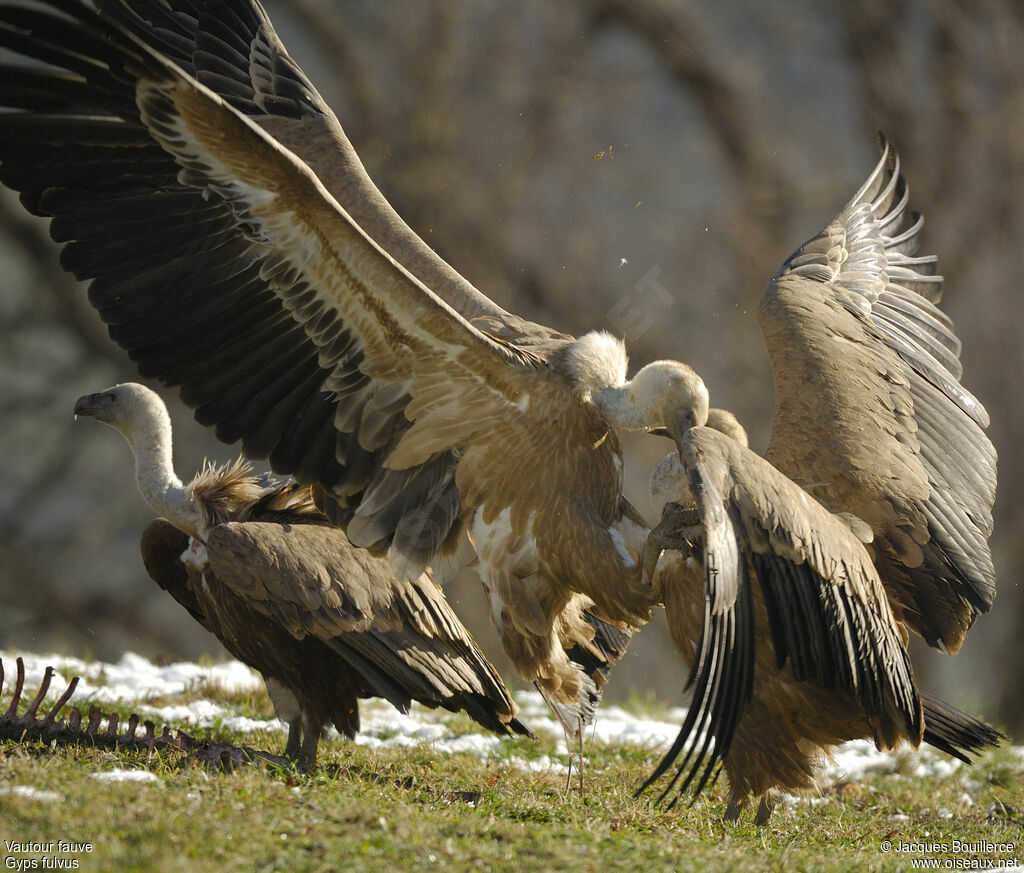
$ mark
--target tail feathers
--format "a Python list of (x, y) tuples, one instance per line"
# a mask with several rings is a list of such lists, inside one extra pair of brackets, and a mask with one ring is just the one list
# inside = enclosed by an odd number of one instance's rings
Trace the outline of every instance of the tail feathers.
[(925, 742), (968, 764), (973, 763), (970, 755), (978, 753), (987, 747), (996, 747), (1006, 736), (990, 725), (960, 710), (956, 707), (928, 693), (920, 692), (923, 709), (925, 726), (923, 738)]
[(632, 631), (618, 628), (597, 616), (593, 611), (588, 609), (584, 611), (584, 619), (593, 628), (594, 636), (589, 647), (577, 645), (566, 650), (568, 657), (582, 667), (584, 671), (593, 681), (599, 694), (607, 682), (611, 670), (625, 654), (632, 637)]
[(579, 700), (573, 704), (567, 704), (553, 699), (538, 685), (538, 689), (558, 718), (570, 739), (577, 739), (583, 730), (593, 722), (612, 668), (622, 659), (629, 645), (633, 631), (628, 628), (620, 629), (598, 616), (593, 606), (583, 609), (582, 616), (593, 632), (593, 637), (585, 642), (581, 640), (566, 648), (566, 654), (583, 675), (584, 681)]
[(577, 662), (573, 666), (581, 671), (581, 687), (579, 698), (573, 703), (566, 703), (558, 700), (539, 683), (535, 683), (535, 686), (559, 720), (567, 736), (572, 739), (577, 739), (588, 725), (592, 723), (601, 699), (601, 693), (598, 687)]

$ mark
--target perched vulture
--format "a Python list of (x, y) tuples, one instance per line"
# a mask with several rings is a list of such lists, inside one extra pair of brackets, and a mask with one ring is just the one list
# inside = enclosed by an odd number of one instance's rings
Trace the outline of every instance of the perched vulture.
[(313, 766), (322, 729), (331, 723), (350, 739), (359, 731), (358, 698), (381, 696), (405, 713), (412, 701), (456, 712), (462, 710), (483, 726), (502, 735), (530, 733), (515, 717), (515, 706), (501, 680), (427, 573), (412, 581), (397, 580), (387, 561), (357, 548), (314, 506), (309, 488), (290, 480), (278, 482), (255, 476), (243, 460), (221, 467), (208, 465), (186, 486), (173, 472), (170, 419), (160, 397), (142, 385), (128, 382), (78, 399), (74, 412), (114, 427), (124, 435), (134, 452), (136, 483), (148, 503), (162, 516), (147, 527), (141, 541), (146, 571), (236, 657), (261, 672), (279, 717), (290, 726), (286, 752), (305, 768)]
[(566, 653), (593, 645), (593, 623), (578, 618), (586, 612), (628, 633), (648, 620), (653, 600), (638, 565), (648, 528), (623, 496), (619, 428), (667, 427), (676, 435), (707, 417), (707, 391), (691, 368), (673, 361), (648, 364), (629, 382), (623, 343), (599, 331), (576, 339), (519, 319), (498, 307), (447, 266), (398, 218), (366, 175), (336, 118), (280, 43), (262, 7), (248, 0), (98, 0), (96, 12), (79, 0), (0, 5), (0, 45), (41, 65), (0, 64), (0, 177), (33, 213), (51, 217), (51, 236), (63, 245), (62, 264), (90, 284), (89, 298), (143, 375), (176, 386), (201, 423), (281, 473), (314, 486), (317, 502), (357, 545), (388, 555), (399, 578), (410, 581), (430, 565), (440, 579), (475, 555), (503, 647), (518, 671), (557, 703), (576, 706), (593, 681)]
[(982, 431), (988, 420), (982, 405), (960, 385), (959, 341), (937, 305), (941, 288), (934, 257), (914, 257), (923, 220), (907, 214), (908, 191), (894, 152), (884, 142), (882, 158), (865, 185), (832, 223), (795, 253), (767, 286), (758, 311), (773, 367), (777, 398), (773, 435), (764, 459), (747, 448), (746, 435), (732, 416), (715, 410), (705, 427), (692, 427), (652, 475), (652, 498), (666, 510), (651, 537), (643, 563), (649, 575), (662, 548), (668, 549), (657, 578), (675, 644), (692, 666), (693, 703), (678, 739), (648, 784), (666, 771), (690, 744), (669, 788), (700, 790), (723, 764), (729, 778), (728, 818), (736, 818), (751, 798), (760, 799), (756, 821), (767, 821), (778, 792), (810, 789), (821, 751), (852, 738), (871, 737), (880, 749), (927, 741), (959, 758), (999, 739), (998, 731), (917, 690), (907, 653), (908, 629), (947, 651), (955, 651), (977, 615), (990, 607), (996, 587), (988, 544), (996, 478), (994, 449)]

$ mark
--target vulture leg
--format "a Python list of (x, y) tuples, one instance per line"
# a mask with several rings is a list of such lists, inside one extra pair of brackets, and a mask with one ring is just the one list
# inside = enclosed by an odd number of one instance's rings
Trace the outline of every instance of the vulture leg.
[[(770, 819), (776, 804), (777, 799), (772, 793), (766, 793), (760, 799), (754, 821), (755, 825), (762, 826), (766, 825)], [(729, 800), (724, 816), (724, 822), (737, 823), (746, 805), (746, 798), (737, 801)]]
[[(317, 755), (318, 745), (323, 728), (321, 720), (308, 709), (305, 709), (302, 715), (302, 737), (301, 746), (296, 761), (298, 768), (303, 771), (310, 771), (315, 767)], [(291, 740), (291, 731), (288, 739)]]
[(662, 551), (667, 550), (677, 550), (688, 554), (692, 553), (701, 530), (701, 520), (699, 510), (695, 507), (684, 507), (677, 503), (669, 502), (664, 507), (661, 522), (648, 534), (641, 559), (641, 570), (645, 583), (650, 584)]
[[(289, 729), (284, 755), (288, 760), (296, 761), (301, 769), (306, 769), (303, 765), (303, 731), (305, 719), (298, 698), (291, 689), (275, 678), (265, 677), (265, 685), (274, 707), (277, 717), (288, 725)], [(313, 743), (313, 763), (315, 763), (316, 744)]]
[(302, 737), (302, 725), (300, 719), (295, 719), (289, 723), (288, 737), (284, 753), (285, 757), (294, 760), (299, 756)]
[(761, 826), (766, 825), (771, 817), (776, 803), (776, 799), (772, 793), (768, 792), (761, 797), (755, 817), (754, 821), (756, 825)]

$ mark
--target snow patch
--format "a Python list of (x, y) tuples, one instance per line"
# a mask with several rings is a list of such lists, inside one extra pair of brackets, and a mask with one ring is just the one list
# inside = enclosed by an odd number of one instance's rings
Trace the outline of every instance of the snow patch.
[[(824, 769), (824, 773), (836, 780), (858, 780), (870, 774), (893, 774), (900, 766), (899, 754), (877, 750), (871, 740), (851, 740), (833, 751), (833, 759)], [(922, 746), (913, 756), (913, 767), (911, 772), (914, 778), (936, 777), (949, 778), (961, 768), (963, 762), (942, 755), (927, 746)]]
[(285, 723), (275, 718), (264, 720), (235, 715), (229, 709), (202, 698), (187, 703), (162, 706), (153, 706), (142, 704), (136, 707), (139, 715), (153, 720), (159, 724), (168, 723), (172, 725), (179, 724), (183, 727), (189, 726), (206, 728), (220, 726), (228, 730), (250, 733), (258, 731), (284, 732), (288, 729)]
[(505, 760), (506, 764), (512, 768), (529, 772), (548, 773), (559, 775), (565, 775), (569, 773), (569, 766), (547, 755), (543, 755), (535, 759), (528, 759), (521, 756), (511, 756)]
[(132, 782), (145, 783), (149, 782), (158, 783), (159, 779), (155, 774), (149, 771), (143, 770), (114, 769), (114, 770), (107, 771), (91, 774), (91, 778), (104, 783), (121, 783)]
[(126, 652), (117, 663), (86, 662), (78, 658), (58, 655), (37, 655), (18, 652), (0, 651), (8, 676), (13, 676), (15, 659), (19, 656), (24, 659), (26, 674), (26, 689), (37, 689), (43, 677), (46, 666), (53, 666), (56, 671), (50, 690), (52, 698), (59, 695), (71, 677), (77, 675), (81, 678), (75, 699), (91, 698), (103, 703), (120, 702), (141, 702), (155, 697), (179, 695), (208, 683), (232, 693), (253, 691), (263, 686), (262, 677), (240, 661), (230, 661), (205, 667), (191, 662), (181, 662), (159, 667), (140, 655)]
[[(265, 720), (237, 715), (228, 708), (203, 698), (175, 702), (174, 697), (192, 695), (206, 683), (237, 693), (256, 692), (264, 685), (258, 674), (236, 660), (206, 667), (185, 662), (159, 666), (136, 654), (127, 653), (116, 663), (85, 662), (79, 658), (0, 651), (7, 674), (5, 691), (10, 694), (16, 657), (20, 654), (26, 666), (25, 704), (36, 692), (47, 664), (60, 671), (50, 686), (51, 702), (64, 690), (68, 677), (81, 676), (80, 688), (69, 705), (86, 698), (116, 705), (123, 719), (130, 711), (170, 726), (220, 727), (246, 734), (258, 731), (284, 733), (288, 727), (276, 718)], [(360, 701), (362, 729), (354, 742), (368, 748), (406, 748), (424, 744), (444, 754), (465, 754), (526, 770), (565, 774), (569, 760), (579, 755), (579, 747), (567, 747), (561, 726), (536, 690), (516, 693), (521, 719), (536, 733), (546, 733), (555, 739), (557, 759), (544, 756), (532, 760), (516, 755), (504, 758), (505, 740), (488, 733), (455, 734), (448, 726), (449, 713), (414, 704), (406, 715), (379, 699)], [(960, 776), (960, 785), (968, 796), (979, 787), (961, 768), (961, 763), (924, 747), (908, 761), (892, 753), (878, 751), (870, 740), (855, 740), (838, 747), (822, 767), (823, 781), (857, 781), (871, 774), (894, 774), (904, 766), (909, 778)], [(591, 743), (640, 746), (657, 755), (675, 739), (687, 713), (683, 706), (667, 710), (664, 720), (640, 717), (612, 704), (600, 708), (596, 722), (588, 728), (583, 743), (584, 756)], [(131, 770), (94, 775), (104, 781), (157, 781), (157, 777), (147, 771)], [(1, 792), (52, 802), (61, 798), (26, 786), (0, 788)], [(1024, 747), (1012, 750), (1024, 760)], [(160, 706), (147, 703), (156, 697), (162, 698)], [(340, 739), (332, 728), (330, 736)]]
[(11, 795), (17, 797), (49, 803), (58, 803), (63, 801), (63, 796), (57, 792), (36, 788), (32, 786), (20, 785), (4, 786), (0, 787), (0, 795)]
[(878, 751), (870, 740), (853, 740), (836, 749), (832, 754), (833, 761), (826, 765), (824, 772), (836, 780), (856, 780), (873, 773), (893, 773), (897, 767), (897, 759), (892, 753)]

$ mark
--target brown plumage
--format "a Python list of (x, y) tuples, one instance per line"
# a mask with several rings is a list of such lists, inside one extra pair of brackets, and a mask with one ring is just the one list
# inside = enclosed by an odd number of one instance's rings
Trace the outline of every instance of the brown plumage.
[(529, 733), (515, 717), (515, 707), (503, 683), (427, 574), (409, 582), (396, 579), (386, 560), (356, 548), (315, 507), (308, 486), (256, 477), (243, 460), (221, 467), (206, 465), (187, 487), (174, 477), (170, 464), (170, 422), (160, 397), (141, 385), (130, 383), (80, 398), (74, 411), (113, 426), (125, 435), (135, 454), (137, 483), (149, 503), (172, 520), (157, 519), (146, 528), (140, 546), (149, 574), (237, 657), (262, 673), (279, 716), (290, 725), (286, 754), (311, 767), (323, 727), (332, 723), (350, 739), (359, 731), (358, 699), (379, 695), (406, 712), (412, 700), (453, 711), (463, 710), (485, 727), (500, 734)]
[(649, 541), (645, 562), (649, 573), (663, 546), (669, 549), (657, 577), (675, 644), (692, 666), (693, 703), (677, 741), (647, 784), (665, 772), (690, 745), (667, 791), (701, 790), (723, 764), (729, 778), (728, 818), (735, 818), (751, 798), (760, 799), (756, 821), (766, 822), (779, 792), (810, 789), (823, 751), (850, 738), (870, 737), (882, 749), (925, 741), (962, 758), (1000, 737), (994, 729), (917, 689), (906, 649), (909, 629), (951, 652), (995, 593), (989, 546), (996, 455), (981, 429), (988, 419), (981, 405), (959, 385), (958, 345), (948, 320), (939, 310), (934, 258), (913, 258), (921, 219), (906, 220), (907, 188), (890, 147), (884, 144), (882, 159), (863, 188), (829, 227), (794, 254), (765, 290), (760, 309), (777, 389), (777, 415), (766, 459), (748, 450), (744, 431), (730, 414), (713, 410), (708, 425), (687, 432), (652, 476), (652, 494), (666, 512)]
[(950, 320), (938, 307), (943, 287), (935, 256), (916, 257), (923, 217), (907, 210), (909, 191), (895, 152), (884, 142), (882, 158), (860, 191), (837, 218), (790, 257), (763, 293), (757, 314), (770, 356), (776, 391), (776, 413), (766, 459), (832, 511), (850, 513), (869, 525), (873, 536), (871, 550), (898, 617), (933, 646), (954, 653), (978, 615), (990, 609), (995, 593), (995, 576), (989, 547), (996, 482), (996, 452), (983, 431), (990, 421), (984, 407), (961, 384), (960, 344)]
[[(44, 3), (0, 9), (0, 33), (7, 48), (50, 67), (1, 66), (7, 112), (0, 113), (0, 177), (34, 214), (48, 215), (66, 267), (90, 283), (89, 298), (144, 375), (178, 387), (199, 421), (277, 471), (316, 486), (318, 503), (354, 544), (388, 555), (400, 579), (415, 579), (429, 565), (441, 581), (475, 554), (502, 644), (521, 675), (560, 705), (575, 706), (593, 695), (595, 680), (566, 654), (592, 645), (596, 620), (627, 634), (648, 620), (653, 600), (637, 566), (647, 527), (622, 495), (622, 461), (617, 429), (665, 425), (677, 433), (706, 415), (706, 390), (692, 369), (675, 362), (654, 362), (629, 381), (623, 344), (602, 332), (574, 338), (504, 312), (447, 266), (396, 216), (367, 177), (336, 119), (280, 43), (258, 3), (180, 0), (100, 0), (98, 14), (76, 0)], [(591, 618), (570, 628), (576, 595), (586, 597)]]

